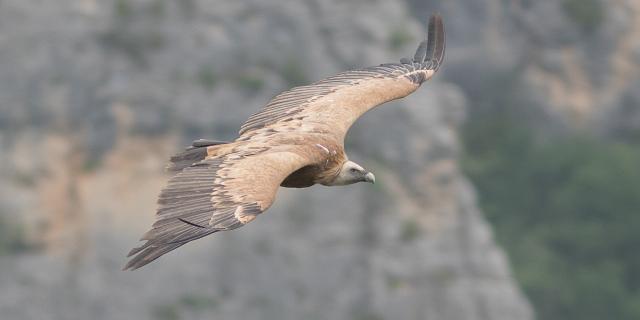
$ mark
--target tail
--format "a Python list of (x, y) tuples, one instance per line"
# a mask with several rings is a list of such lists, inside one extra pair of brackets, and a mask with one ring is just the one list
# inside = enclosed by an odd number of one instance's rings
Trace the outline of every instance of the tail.
[(212, 146), (220, 145), (229, 143), (230, 142), (218, 141), (201, 139), (193, 142), (191, 146), (184, 151), (178, 154), (171, 157), (170, 162), (167, 167), (167, 171), (172, 172), (178, 172), (192, 165), (205, 159), (208, 155), (208, 148)]

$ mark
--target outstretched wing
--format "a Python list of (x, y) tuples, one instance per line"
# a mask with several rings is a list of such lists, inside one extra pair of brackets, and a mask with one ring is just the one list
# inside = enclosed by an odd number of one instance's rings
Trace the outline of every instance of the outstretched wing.
[(241, 139), (247, 140), (258, 131), (264, 128), (277, 130), (281, 127), (286, 127), (289, 131), (313, 127), (315, 131), (320, 130), (333, 133), (338, 141), (342, 141), (351, 125), (365, 112), (380, 104), (403, 97), (413, 92), (424, 82), (434, 75), (443, 62), (445, 50), (445, 36), (442, 18), (438, 15), (434, 15), (429, 19), (428, 39), (421, 42), (412, 60), (404, 59), (398, 64), (389, 64), (341, 73), (313, 84), (294, 88), (275, 97), (264, 109), (250, 117), (243, 125), (240, 131)]
[(272, 147), (265, 144), (245, 143), (238, 146), (232, 152), (220, 157), (208, 158), (184, 169), (170, 180), (168, 185), (161, 193), (158, 201), (159, 207), (153, 227), (140, 240), (147, 240), (142, 246), (132, 250), (128, 256), (134, 256), (123, 269), (136, 269), (149, 263), (161, 256), (189, 242), (219, 231), (235, 229), (248, 223), (271, 206), (274, 200), (278, 187), (287, 176), (298, 169), (321, 161), (323, 154), (316, 148), (299, 145), (293, 146), (280, 146)]

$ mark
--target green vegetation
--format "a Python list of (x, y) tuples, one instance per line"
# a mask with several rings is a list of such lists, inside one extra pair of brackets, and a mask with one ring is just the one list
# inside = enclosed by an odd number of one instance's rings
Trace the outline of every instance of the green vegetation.
[(7, 255), (23, 253), (35, 249), (34, 245), (28, 241), (22, 225), (9, 222), (4, 216), (0, 215), (0, 255)]
[(402, 223), (400, 234), (400, 240), (404, 242), (410, 242), (416, 239), (420, 235), (421, 231), (420, 226), (418, 222), (414, 220), (407, 220)]
[(194, 310), (198, 310), (209, 309), (214, 308), (218, 306), (218, 301), (211, 297), (210, 296), (193, 294), (184, 294), (180, 299), (180, 305), (189, 309)]
[(237, 86), (242, 89), (246, 92), (250, 94), (254, 94), (260, 91), (264, 87), (265, 83), (264, 79), (259, 75), (254, 73), (246, 72), (247, 73), (242, 73), (234, 80)]
[(381, 316), (376, 314), (368, 313), (364, 313), (362, 314), (357, 314), (354, 318), (354, 320), (383, 320), (385, 319)]
[(143, 32), (130, 30), (123, 26), (114, 26), (113, 28), (100, 36), (101, 41), (110, 48), (123, 53), (136, 63), (142, 66), (147, 65), (147, 55), (152, 51), (160, 49), (165, 46), (165, 38), (163, 34), (157, 31), (153, 31)]
[(93, 155), (86, 158), (82, 165), (82, 170), (85, 172), (94, 172), (102, 166), (103, 159), (100, 157)]
[(212, 90), (217, 84), (219, 80), (219, 79), (212, 66), (206, 66), (199, 70), (199, 71), (197, 75), (197, 79), (199, 84), (204, 88), (210, 90)]
[(99, 39), (109, 49), (120, 52), (129, 57), (132, 61), (140, 66), (145, 67), (147, 64), (148, 55), (155, 51), (163, 48), (166, 42), (165, 36), (159, 28), (153, 27), (142, 28), (133, 22), (144, 19), (148, 16), (156, 19), (156, 25), (164, 13), (163, 0), (158, 0), (145, 6), (136, 5), (128, 0), (118, 0), (114, 2), (113, 15), (113, 20), (109, 29), (99, 35)]
[(158, 305), (152, 308), (152, 314), (154, 319), (161, 320), (178, 320), (181, 318), (179, 313), (178, 306), (174, 305)]
[(130, 3), (126, 0), (117, 0), (115, 4), (115, 12), (116, 16), (124, 18), (129, 18), (132, 14), (132, 9)]
[(403, 49), (409, 43), (413, 42), (413, 38), (411, 34), (407, 30), (403, 28), (398, 28), (393, 30), (390, 35), (388, 40), (389, 48), (394, 51), (398, 51)]
[(298, 60), (294, 58), (289, 58), (281, 69), (281, 74), (284, 79), (287, 83), (289, 87), (299, 86), (300, 85), (307, 84), (309, 81), (303, 66)]
[(517, 278), (533, 304), (539, 319), (551, 320), (558, 319), (640, 319), (640, 218), (640, 149), (637, 145), (613, 143), (587, 137), (572, 137), (540, 143), (516, 120), (495, 115), (482, 120), (475, 118), (467, 126), (464, 137), (468, 152), (462, 164), (478, 189), (481, 206), (495, 228), (498, 240), (510, 255)]
[(385, 278), (386, 282), (385, 280), (388, 289), (394, 289), (392, 290), (398, 289), (404, 286), (405, 285), (405, 281), (398, 276), (391, 274), (387, 274)]
[(449, 286), (453, 283), (458, 279), (456, 272), (449, 268), (441, 268), (433, 271), (431, 277), (435, 284), (442, 287)]
[(593, 32), (603, 23), (604, 17), (604, 7), (600, 0), (563, 0), (562, 5), (564, 10), (567, 15), (571, 19), (586, 32)]
[(13, 173), (12, 179), (16, 185), (24, 187), (33, 187), (36, 185), (38, 177), (35, 173), (28, 171), (17, 171)]
[(114, 15), (119, 19), (124, 19), (128, 20), (143, 13), (148, 12), (152, 18), (163, 18), (166, 13), (166, 5), (165, 0), (154, 0), (153, 2), (147, 3), (142, 6), (139, 5), (135, 6), (128, 0), (117, 0), (114, 5)]
[(166, 10), (166, 5), (165, 0), (157, 0), (150, 4), (148, 9), (150, 13), (153, 18), (161, 19), (165, 17), (167, 9)]
[(154, 319), (161, 320), (178, 320), (182, 318), (181, 314), (188, 311), (197, 312), (215, 308), (218, 306), (218, 301), (212, 297), (193, 293), (192, 293), (182, 295), (177, 301), (157, 305), (151, 308), (151, 313)]

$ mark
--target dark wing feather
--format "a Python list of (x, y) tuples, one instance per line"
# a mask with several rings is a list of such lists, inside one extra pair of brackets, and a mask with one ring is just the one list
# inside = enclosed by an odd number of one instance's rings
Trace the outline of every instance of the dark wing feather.
[[(366, 111), (382, 103), (403, 97), (417, 89), (422, 83), (430, 78), (441, 65), (444, 55), (444, 28), (442, 19), (438, 14), (430, 17), (428, 39), (422, 42), (417, 50), (413, 60), (404, 59), (398, 64), (387, 64), (341, 73), (307, 86), (296, 87), (277, 96), (260, 111), (249, 118), (240, 129), (241, 140), (250, 140), (251, 132), (267, 127), (283, 125), (290, 128), (301, 127), (303, 122), (327, 125), (324, 129), (336, 131), (339, 137), (344, 135), (353, 121)], [(332, 127), (332, 123), (339, 124), (337, 128)]]
[(205, 159), (209, 154), (209, 147), (212, 147), (220, 145), (228, 144), (229, 142), (210, 140), (201, 139), (193, 141), (192, 145), (182, 152), (171, 157), (170, 162), (167, 167), (167, 171), (172, 172), (178, 172), (188, 167)]
[(323, 155), (317, 148), (298, 146), (271, 148), (267, 145), (255, 143), (248, 143), (223, 156), (206, 159), (184, 169), (170, 180), (161, 193), (158, 201), (159, 207), (153, 227), (141, 238), (147, 242), (130, 252), (128, 256), (135, 256), (126, 264), (125, 269), (137, 269), (153, 261), (163, 255), (189, 242), (219, 231), (236, 229), (251, 221), (271, 205), (280, 184), (289, 174), (306, 165), (318, 162)]
[(429, 21), (428, 33), (427, 46), (427, 51), (425, 55), (423, 62), (430, 61), (434, 65), (433, 67), (436, 71), (442, 64), (444, 59), (446, 46), (444, 26), (442, 18), (440, 15), (436, 14), (431, 17)]

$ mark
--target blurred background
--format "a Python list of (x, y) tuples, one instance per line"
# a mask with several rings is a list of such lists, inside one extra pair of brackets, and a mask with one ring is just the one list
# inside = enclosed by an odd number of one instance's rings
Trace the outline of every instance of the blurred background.
[[(640, 319), (640, 311), (640, 35), (640, 3), (636, 0), (275, 0), (215, 1), (193, 0), (0, 0), (0, 314), (3, 319), (342, 319), (365, 320), (414, 319)], [(419, 40), (424, 39), (426, 19), (436, 10), (443, 14), (447, 29), (447, 58), (439, 74), (415, 94), (365, 115), (353, 128), (346, 143), (351, 158), (377, 173), (378, 184), (280, 191), (276, 205), (248, 227), (198, 240), (138, 271), (122, 272), (126, 254), (153, 221), (156, 196), (169, 177), (163, 170), (167, 158), (198, 138), (233, 140), (241, 123), (281, 90), (318, 80), (343, 70), (397, 61), (412, 55)]]

